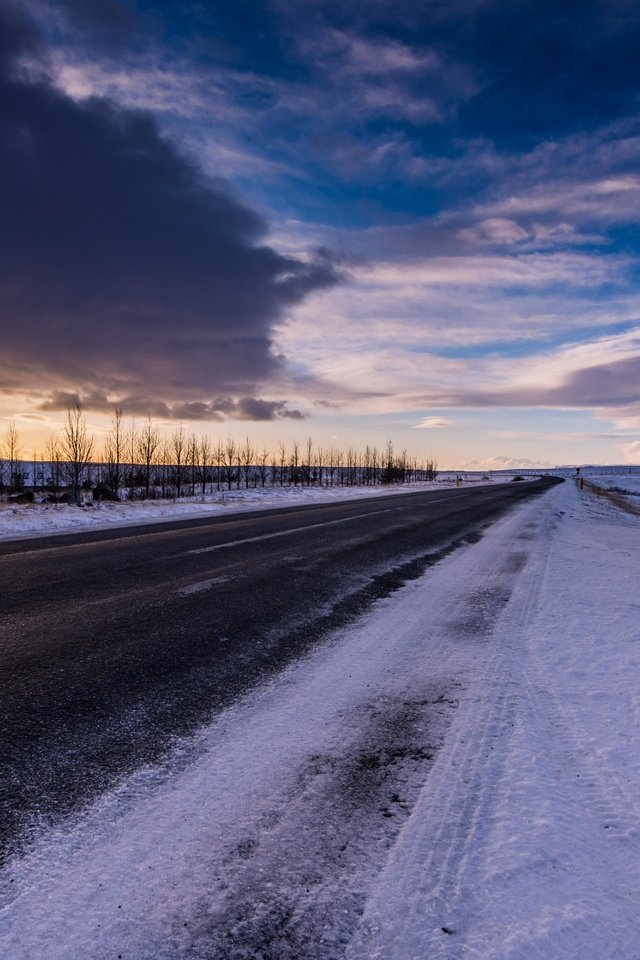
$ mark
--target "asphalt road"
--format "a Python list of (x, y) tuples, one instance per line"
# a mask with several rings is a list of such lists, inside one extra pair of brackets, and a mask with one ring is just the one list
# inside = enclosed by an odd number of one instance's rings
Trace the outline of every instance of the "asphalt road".
[(481, 528), (524, 499), (544, 492), (555, 480), (400, 495), (62, 536), (0, 543), (0, 806), (3, 816), (2, 851), (17, 849), (37, 824), (53, 822), (102, 792), (121, 775), (163, 755), (176, 736), (191, 732), (213, 713), (318, 642), (328, 631), (353, 618), (368, 604), (421, 573), (447, 551), (479, 537)]

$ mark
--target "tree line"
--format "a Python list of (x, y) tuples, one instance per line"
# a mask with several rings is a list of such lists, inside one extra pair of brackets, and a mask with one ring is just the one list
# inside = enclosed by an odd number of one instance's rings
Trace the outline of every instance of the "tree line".
[(257, 446), (247, 437), (240, 442), (229, 436), (224, 439), (188, 433), (182, 425), (166, 436), (149, 416), (139, 425), (125, 422), (123, 409), (115, 408), (101, 451), (88, 430), (80, 405), (68, 409), (60, 432), (50, 436), (44, 449), (28, 460), (23, 459), (17, 427), (11, 422), (0, 446), (0, 491), (16, 496), (29, 496), (40, 492), (54, 499), (65, 498), (79, 503), (85, 491), (92, 491), (94, 499), (132, 499), (179, 498), (241, 488), (332, 486), (372, 486), (435, 479), (438, 472), (436, 461), (432, 459), (420, 462), (408, 455), (406, 449), (397, 454), (390, 439), (382, 450), (368, 445), (362, 450), (318, 447), (310, 437), (302, 444), (294, 440), (288, 447), (281, 442), (275, 450)]

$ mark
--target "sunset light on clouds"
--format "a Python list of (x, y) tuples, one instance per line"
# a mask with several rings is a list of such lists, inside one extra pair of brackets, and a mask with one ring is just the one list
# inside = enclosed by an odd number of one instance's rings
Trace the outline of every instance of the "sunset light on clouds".
[(0, 290), (0, 431), (15, 421), (26, 446), (40, 446), (78, 399), (95, 434), (105, 430), (116, 405), (129, 417), (153, 416), (161, 425), (254, 439), (268, 446), (313, 435), (315, 443), (384, 444), (388, 437), (417, 456), (434, 456), (443, 467), (499, 464), (640, 463), (640, 173), (640, 10), (625, 0), (566, 2), (366, 0), (349, 4), (310, 0), (149, 3), (143, 0), (0, 0), (0, 163), (2, 171)]

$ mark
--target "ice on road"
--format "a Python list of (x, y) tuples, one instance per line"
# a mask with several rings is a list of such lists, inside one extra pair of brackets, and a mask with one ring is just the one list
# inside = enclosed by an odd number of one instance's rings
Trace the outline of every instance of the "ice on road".
[(61, 828), (43, 831), (3, 870), (0, 955), (15, 960), (167, 960), (177, 958), (415, 960), (427, 958), (637, 960), (640, 937), (640, 740), (638, 552), (639, 520), (566, 482), (492, 525), (481, 540), (449, 556), (273, 681), (239, 701), (196, 737), (178, 744), (164, 765), (140, 771)]

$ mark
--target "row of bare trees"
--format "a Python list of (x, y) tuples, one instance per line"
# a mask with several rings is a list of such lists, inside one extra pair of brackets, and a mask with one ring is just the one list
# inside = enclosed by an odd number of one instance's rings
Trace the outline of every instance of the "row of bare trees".
[(268, 486), (281, 487), (379, 485), (437, 478), (437, 463), (432, 459), (419, 463), (404, 450), (396, 454), (390, 439), (382, 450), (367, 445), (363, 451), (316, 447), (310, 437), (304, 445), (295, 440), (289, 447), (281, 442), (276, 451), (257, 446), (247, 437), (240, 443), (230, 436), (218, 440), (188, 432), (181, 426), (165, 436), (149, 416), (141, 425), (126, 424), (121, 408), (114, 411), (101, 453), (97, 455), (95, 441), (89, 433), (80, 406), (68, 410), (59, 436), (51, 436), (39, 457), (34, 453), (31, 469), (25, 471), (15, 424), (11, 424), (0, 451), (3, 467), (0, 484), (14, 490), (27, 486), (47, 490), (55, 496), (65, 489), (71, 499), (78, 500), (82, 489), (93, 489), (95, 497), (141, 499), (203, 495), (216, 491)]

